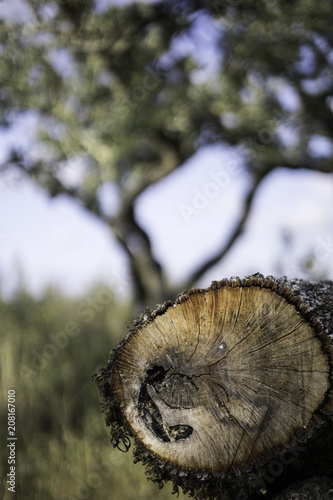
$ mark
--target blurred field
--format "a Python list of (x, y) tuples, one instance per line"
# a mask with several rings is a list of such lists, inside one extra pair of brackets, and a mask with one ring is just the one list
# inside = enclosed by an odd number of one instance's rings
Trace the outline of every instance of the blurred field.
[[(157, 485), (147, 480), (142, 464), (133, 464), (131, 451), (126, 454), (112, 448), (99, 406), (100, 400), (91, 376), (106, 360), (109, 352), (126, 333), (127, 324), (133, 319), (129, 303), (116, 303), (110, 291), (97, 287), (83, 300), (67, 300), (54, 290), (48, 290), (40, 300), (32, 299), (23, 289), (10, 301), (0, 300), (1, 330), (0, 345), (1, 393), (1, 453), (0, 457), (1, 471), (0, 497), (5, 499), (44, 500), (83, 500), (88, 499), (129, 500), (172, 499), (170, 484), (159, 490)], [(7, 392), (12, 388), (16, 391), (16, 495), (7, 491), (6, 477), (8, 473), (7, 422)]]

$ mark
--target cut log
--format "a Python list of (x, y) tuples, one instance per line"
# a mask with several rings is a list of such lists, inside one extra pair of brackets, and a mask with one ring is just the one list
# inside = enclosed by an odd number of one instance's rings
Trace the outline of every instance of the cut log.
[(278, 479), (274, 477), (274, 486), (263, 480), (263, 473), (270, 463), (298, 450), (295, 462), (303, 455), (301, 448), (329, 421), (333, 396), (333, 357), (327, 329), (331, 327), (331, 310), (322, 305), (328, 300), (322, 285), (316, 296), (307, 282), (280, 280), (255, 275), (243, 280), (237, 278), (215, 282), (207, 289), (195, 289), (182, 293), (175, 302), (167, 302), (151, 313), (145, 313), (135, 324), (128, 335), (113, 353), (107, 365), (95, 378), (103, 396), (107, 425), (111, 425), (111, 440), (114, 446), (129, 446), (129, 438), (135, 438), (135, 458), (144, 462), (153, 479), (161, 483), (169, 479), (186, 492), (201, 498), (248, 498), (253, 494), (272, 492), (288, 474), (282, 460)]

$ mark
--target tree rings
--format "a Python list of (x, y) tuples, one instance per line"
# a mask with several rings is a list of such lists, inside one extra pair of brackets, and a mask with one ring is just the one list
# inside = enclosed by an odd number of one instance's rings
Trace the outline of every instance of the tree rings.
[(180, 471), (190, 471), (197, 474), (217, 474), (225, 477), (264, 461), (311, 431), (318, 415), (329, 410), (332, 398), (332, 356), (328, 338), (322, 331), (320, 322), (311, 316), (305, 304), (286, 287), (279, 285), (275, 280), (252, 277), (244, 280), (235, 279), (215, 282), (207, 289), (194, 289), (184, 293), (173, 303), (169, 302), (142, 317), (113, 354), (107, 366), (95, 378), (105, 397), (106, 420), (111, 427), (112, 443), (119, 444), (123, 436), (133, 436), (137, 444), (151, 457)]

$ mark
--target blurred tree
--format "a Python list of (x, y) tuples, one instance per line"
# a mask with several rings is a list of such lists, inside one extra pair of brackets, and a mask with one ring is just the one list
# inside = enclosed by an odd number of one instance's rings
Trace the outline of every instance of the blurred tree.
[[(22, 0), (25, 22), (1, 21), (0, 100), (0, 124), (10, 126), (23, 113), (30, 112), (38, 118), (40, 147), (27, 154), (14, 150), (1, 168), (18, 167), (54, 196), (66, 193), (108, 225), (127, 255), (136, 288), (136, 296), (140, 303), (154, 304), (172, 293), (164, 272), (152, 249), (150, 237), (136, 218), (135, 205), (138, 198), (146, 189), (180, 167), (203, 146), (220, 143), (233, 148), (242, 155), (252, 181), (244, 201), (242, 214), (227, 242), (222, 242), (217, 254), (207, 258), (182, 286), (187, 289), (227, 253), (244, 229), (258, 187), (267, 174), (279, 166), (328, 172), (333, 172), (333, 77), (333, 3), (328, 0), (261, 1), (239, 0), (190, 0), (135, 3), (124, 6), (104, 5), (94, 0)], [(198, 57), (212, 46), (214, 50), (214, 68), (207, 66), (207, 56)], [(101, 195), (112, 192), (117, 206), (107, 207)], [(198, 50), (198, 34), (201, 29), (202, 36)], [(194, 50), (185, 50), (191, 42)]]

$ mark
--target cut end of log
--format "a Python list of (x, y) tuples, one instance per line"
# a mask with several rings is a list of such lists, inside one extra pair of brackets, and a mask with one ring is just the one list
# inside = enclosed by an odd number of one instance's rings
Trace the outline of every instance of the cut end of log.
[(321, 323), (311, 315), (304, 302), (289, 289), (279, 284), (273, 279), (253, 277), (242, 280), (237, 278), (215, 282), (207, 289), (194, 289), (180, 295), (175, 302), (167, 302), (151, 313), (143, 316), (113, 353), (107, 365), (95, 378), (105, 401), (106, 421), (111, 427), (112, 444), (126, 446), (129, 437), (134, 437), (138, 458), (149, 464), (159, 464), (153, 471), (161, 470), (160, 480), (171, 479), (182, 487), (184, 482), (181, 478), (189, 474), (202, 478), (211, 475), (226, 478), (237, 475), (287, 449), (298, 440), (309, 434), (322, 413), (330, 412), (332, 407), (332, 353), (328, 337), (322, 332)]

